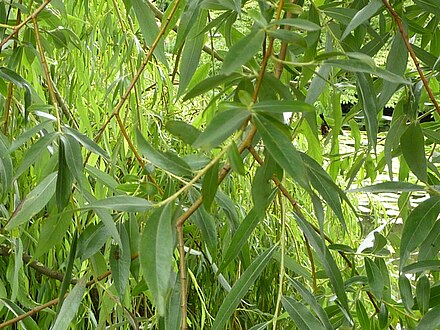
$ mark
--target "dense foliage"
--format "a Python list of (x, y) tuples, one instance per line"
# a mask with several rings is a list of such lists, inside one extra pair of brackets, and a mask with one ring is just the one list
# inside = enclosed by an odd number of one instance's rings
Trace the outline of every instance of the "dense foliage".
[(25, 329), (86, 329), (90, 328), (201, 329), (434, 329), (440, 326), (440, 220), (439, 124), (440, 8), (437, 0), (390, 1), (276, 0), (167, 0), (15, 1), (0, 1), (0, 108), (0, 323), (0, 328), (12, 325)]

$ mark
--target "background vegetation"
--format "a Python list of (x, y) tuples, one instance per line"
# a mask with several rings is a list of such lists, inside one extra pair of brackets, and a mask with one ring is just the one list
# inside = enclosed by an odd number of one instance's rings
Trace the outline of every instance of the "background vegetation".
[(315, 1), (178, 0), (170, 1), (125, 0), (19, 1), (0, 1), (1, 66), (0, 209), (0, 328), (47, 329), (130, 328), (191, 329), (434, 329), (440, 326), (440, 220), (439, 123), (440, 9), (436, 0), (390, 1), (385, 0)]

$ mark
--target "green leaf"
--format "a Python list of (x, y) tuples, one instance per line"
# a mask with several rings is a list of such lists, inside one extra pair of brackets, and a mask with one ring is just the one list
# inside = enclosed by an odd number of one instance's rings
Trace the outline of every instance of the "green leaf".
[(46, 149), (54, 140), (54, 139), (60, 134), (56, 132), (52, 132), (42, 137), (28, 149), (21, 162), (15, 174), (16, 178), (20, 177), (33, 163), (35, 163)]
[(356, 300), (356, 312), (358, 320), (362, 330), (369, 330), (371, 329), (370, 325), (370, 321), (368, 315), (364, 306), (360, 300)]
[(198, 15), (195, 19), (196, 21), (191, 30), (188, 34), (183, 50), (181, 59), (180, 70), (180, 77), (179, 86), (177, 94), (177, 97), (180, 97), (186, 89), (197, 68), (199, 65), (200, 58), (203, 46), (204, 46), (204, 34), (199, 34), (206, 24), (207, 14), (207, 10), (201, 10)]
[(222, 262), (219, 268), (220, 273), (236, 258), (241, 251), (247, 240), (260, 221), (264, 218), (264, 214), (262, 211), (260, 212), (253, 208), (247, 215), (240, 224), (238, 228), (232, 238), (230, 244), (227, 249), (223, 256)]
[(70, 226), (73, 225), (72, 216), (69, 212), (63, 214), (50, 216), (43, 222), (37, 246), (34, 255), (35, 258), (37, 258), (45, 253), (57, 243), (62, 240)]
[(329, 278), (333, 288), (333, 290), (339, 299), (342, 306), (348, 314), (349, 309), (348, 304), (348, 300), (346, 294), (345, 287), (343, 282), (341, 273), (336, 263), (327, 247), (321, 237), (317, 235), (310, 224), (303, 218), (295, 213), (293, 214), (299, 226), (306, 236), (309, 239), (310, 243), (317, 253), (320, 260)]
[[(400, 76), (404, 75), (408, 60), (408, 52), (404, 41), (401, 33), (396, 33), (392, 43), (391, 48), (388, 54), (386, 64), (386, 70)], [(396, 90), (398, 86), (398, 83), (394, 83), (386, 80), (384, 80), (380, 94), (379, 100), (378, 104), (380, 108), (384, 107)]]
[(422, 9), (430, 12), (434, 14), (439, 17), (440, 17), (440, 8), (438, 2), (435, 0), (414, 0), (414, 3), (418, 6), (422, 8)]
[(10, 157), (6, 141), (4, 140), (2, 135), (0, 133), (0, 204), (8, 193), (9, 190), (12, 185), (13, 181), (13, 165), (11, 157)]
[(431, 230), (440, 212), (440, 196), (434, 196), (420, 203), (409, 215), (404, 224), (400, 245), (400, 268), (402, 269), (411, 252), (417, 248), (425, 239)]
[(56, 200), (58, 209), (60, 213), (69, 202), (72, 191), (72, 185), (73, 179), (66, 161), (64, 144), (60, 143), (58, 151), (58, 171), (56, 187)]
[(378, 300), (381, 300), (383, 295), (384, 289), (384, 280), (380, 270), (376, 264), (369, 258), (365, 257), (364, 259), (365, 263), (365, 267), (367, 275), (368, 280), (368, 284), (370, 288), (371, 292)]
[(333, 59), (324, 61), (323, 63), (331, 66), (335, 66), (347, 71), (351, 72), (371, 74), (377, 75), (379, 77), (390, 82), (401, 84), (409, 85), (411, 82), (398, 75), (389, 71), (379, 68), (374, 65), (374, 61), (371, 60), (372, 64), (366, 61), (358, 58), (350, 58), (348, 59)]
[(402, 273), (406, 274), (407, 273), (413, 273), (413, 274), (426, 271), (434, 271), (439, 272), (440, 270), (440, 261), (438, 260), (426, 260), (422, 261), (416, 262), (402, 268)]
[(415, 123), (410, 124), (402, 135), (400, 139), (401, 146), (403, 155), (409, 167), (414, 174), (423, 182), (427, 182), (427, 163), (425, 155), (424, 138), (422, 130), (419, 123), (415, 121)]
[(51, 328), (51, 330), (61, 330), (68, 329), (70, 325), (76, 314), (79, 307), (86, 288), (86, 277), (83, 277), (75, 286), (69, 294), (65, 300), (63, 305), (59, 313), (55, 322)]
[(378, 112), (377, 101), (372, 82), (371, 77), (366, 74), (359, 73), (356, 74), (358, 87), (360, 93), (363, 105), (363, 111), (365, 115), (366, 125), (368, 136), (369, 146), (375, 150), (376, 148), (378, 128), (378, 123), (377, 116)]
[(305, 19), (295, 18), (288, 18), (284, 19), (276, 20), (272, 21), (270, 25), (280, 26), (281, 25), (294, 27), (301, 30), (308, 31), (318, 31), (322, 28), (320, 26), (310, 21)]
[(326, 329), (313, 315), (303, 304), (297, 301), (292, 298), (281, 296), (282, 303), (284, 308), (295, 323), (298, 328), (302, 330), (322, 330)]
[(403, 303), (405, 307), (408, 311), (413, 307), (414, 303), (413, 295), (412, 294), (412, 290), (410, 282), (406, 276), (404, 275), (400, 275), (399, 278), (399, 285), (400, 293), (402, 300)]
[(98, 155), (102, 157), (107, 160), (111, 159), (110, 158), (107, 152), (104, 150), (92, 140), (85, 135), (76, 130), (72, 129), (68, 127), (63, 127), (65, 133), (71, 136), (81, 144), (85, 148), (89, 151)]
[(212, 330), (223, 330), (227, 321), (231, 316), (241, 300), (259, 276), (271, 259), (273, 253), (278, 246), (275, 245), (255, 258), (251, 265), (247, 268), (234, 285), (223, 301), (218, 311), (212, 326)]
[(218, 161), (211, 167), (210, 167), (204, 176), (202, 183), (203, 204), (207, 210), (209, 210), (215, 197), (217, 191), (218, 185), (219, 162)]
[(70, 172), (75, 178), (80, 188), (82, 187), (83, 169), (83, 161), (80, 146), (78, 142), (72, 137), (68, 135), (64, 135), (66, 136), (61, 136), (61, 141), (64, 146), (64, 151), (66, 162)]
[(257, 103), (252, 106), (252, 110), (256, 113), (269, 114), (280, 114), (288, 112), (312, 112), (315, 110), (313, 106), (307, 103), (295, 100), (273, 100), (269, 101), (261, 101)]
[(415, 329), (418, 330), (437, 329), (440, 325), (440, 305), (437, 305), (424, 315)]
[[(311, 281), (312, 280), (312, 276), (310, 272), (300, 264), (293, 258), (287, 255), (284, 255), (284, 267), (291, 271), (298, 276), (304, 277), (303, 278)], [(277, 251), (276, 251), (272, 257), (280, 263), (281, 261), (281, 253)]]
[(175, 244), (175, 228), (173, 224), (173, 214), (171, 205), (168, 204), (162, 208), (156, 210), (149, 218), (141, 235), (139, 250), (141, 267), (143, 272), (143, 276), (150, 290), (157, 308), (157, 311), (160, 316), (164, 316), (166, 312), (167, 297), (171, 287), (171, 276), (173, 260), (173, 255)]
[(57, 173), (54, 172), (50, 174), (41, 181), (21, 202), (17, 207), (9, 221), (5, 227), (6, 230), (10, 230), (28, 221), (36, 214), (44, 208), (54, 194), (56, 189), (56, 185)]
[[(158, 26), (152, 10), (150, 8), (144, 1), (140, 0), (131, 0), (134, 12), (138, 20), (141, 31), (146, 43), (151, 47), (155, 39), (159, 34), (159, 28)], [(153, 54), (167, 67), (167, 60), (165, 55), (164, 46), (164, 42), (162, 38), (158, 43), (156, 48)]]
[[(142, 199), (129, 196), (116, 196), (101, 200), (97, 200), (92, 194), (87, 191), (83, 191), (85, 200), (89, 203), (81, 208), (84, 209), (93, 209), (96, 214), (101, 220), (106, 228), (108, 232), (118, 245), (122, 246), (121, 240), (113, 218), (110, 214), (108, 210), (119, 210), (129, 212), (135, 212), (127, 210), (132, 210), (138, 207), (144, 211), (146, 210), (146, 207), (142, 208), (140, 207), (142, 202), (149, 203), (149, 202), (142, 200)], [(133, 197), (135, 200), (133, 201)], [(123, 198), (128, 197), (130, 198)]]
[(195, 86), (183, 97), (183, 101), (191, 99), (197, 96), (205, 93), (213, 89), (223, 83), (229, 83), (238, 79), (240, 79), (243, 77), (238, 73), (236, 74), (226, 75), (222, 74), (206, 78)]
[(136, 135), (139, 149), (146, 158), (154, 165), (166, 171), (170, 172), (179, 176), (185, 176), (191, 174), (191, 170), (188, 164), (182, 159), (176, 155), (171, 153), (167, 154), (161, 152), (153, 148), (145, 139), (142, 135), (140, 131), (136, 129)]
[(383, 2), (380, 0), (371, 0), (368, 4), (356, 13), (347, 26), (344, 32), (341, 37), (341, 40), (346, 38), (349, 33), (369, 19), (374, 15), (375, 15), (377, 11), (383, 7)]
[(380, 193), (384, 193), (388, 192), (392, 193), (397, 192), (405, 192), (424, 191), (425, 187), (411, 183), (407, 182), (399, 181), (388, 181), (369, 186), (352, 189), (348, 190), (348, 192), (359, 192)]
[(307, 42), (305, 38), (300, 34), (296, 32), (284, 29), (277, 29), (275, 30), (269, 30), (268, 33), (270, 37), (283, 41), (295, 46), (305, 49), (307, 48)]
[(194, 143), (195, 139), (196, 140), (200, 133), (200, 131), (193, 126), (183, 121), (175, 120), (171, 120), (166, 123), (165, 128), (172, 134), (180, 139), (184, 142), (190, 145)]
[(218, 112), (215, 116), (205, 129), (199, 136), (193, 144), (193, 148), (201, 148), (205, 150), (209, 150), (216, 147), (228, 138), (234, 132), (243, 125), (244, 122), (249, 115), (249, 113), (246, 109), (240, 108), (228, 110)]
[(243, 159), (240, 154), (237, 146), (235, 142), (232, 142), (230, 148), (229, 148), (227, 153), (228, 155), (228, 159), (232, 169), (237, 173), (244, 176), (246, 173), (243, 163)]
[(104, 226), (104, 222), (100, 222), (96, 224), (92, 224), (88, 225), (78, 238), (77, 257), (83, 261), (91, 257), (97, 253), (102, 247), (109, 238), (111, 236), (108, 227)]
[(216, 256), (217, 253), (218, 237), (217, 227), (215, 218), (209, 213), (207, 211), (203, 205), (193, 214), (192, 219), (196, 225), (199, 229), (202, 235), (202, 237), (208, 248), (212, 256)]
[(310, 190), (310, 186), (303, 160), (302, 159), (299, 153), (294, 147), (290, 140), (278, 126), (270, 120), (260, 115), (253, 115), (253, 121), (265, 144), (267, 150), (277, 163), (297, 182), (306, 190)]
[(420, 246), (418, 257), (419, 261), (423, 260), (427, 260), (434, 259), (440, 250), (440, 221), (436, 221), (431, 231), (423, 242)]
[(290, 283), (291, 283), (302, 297), (306, 303), (310, 306), (318, 317), (325, 329), (329, 330), (333, 330), (333, 327), (326, 313), (323, 308), (318, 302), (310, 291), (300, 282), (294, 279), (289, 278)]
[(306, 167), (308, 176), (312, 185), (319, 193), (324, 199), (331, 208), (338, 218), (345, 231), (347, 228), (342, 210), (340, 197), (344, 198), (351, 207), (351, 204), (345, 194), (333, 181), (326, 171), (312, 158), (304, 153), (300, 153)]
[(131, 259), (129, 237), (124, 225), (120, 223), (118, 225), (118, 229), (122, 244), (122, 246), (112, 244), (110, 251), (109, 264), (110, 262), (110, 268), (112, 272), (112, 277), (117, 291), (122, 300), (123, 296), (124, 298), (125, 289), (129, 279)]
[(46, 130), (50, 131), (53, 125), (52, 121), (46, 120), (39, 124), (30, 128), (24, 132), (17, 136), (15, 138), (12, 142), (9, 148), (9, 152), (12, 152), (16, 150), (29, 140), (36, 134), (44, 130)]
[(264, 30), (254, 30), (248, 35), (241, 39), (230, 48), (227, 54), (224, 59), (223, 64), (221, 71), (221, 74), (227, 75), (231, 74), (249, 61), (258, 52), (262, 45), (265, 35)]
[[(0, 302), (4, 304), (9, 310), (11, 313), (17, 317), (18, 317), (22, 315), (26, 313), (18, 306), (15, 303), (8, 299), (4, 298), (0, 298)], [(24, 328), (22, 329), (29, 330), (38, 330), (40, 329), (37, 324), (32, 317), (27, 317), (19, 321), (20, 326)]]
[(22, 88), (27, 87), (29, 88), (29, 83), (22, 77), (14, 71), (5, 67), (0, 67), (0, 78), (2, 78), (12, 83), (18, 87)]
[(430, 294), (430, 285), (429, 280), (425, 275), (421, 275), (418, 280), (416, 286), (416, 298), (418, 306), (419, 309), (422, 314), (426, 314), (429, 308)]
[(113, 210), (123, 212), (144, 212), (151, 208), (153, 205), (151, 202), (145, 199), (133, 196), (123, 195), (114, 196), (108, 197), (104, 199), (99, 200), (95, 200), (83, 206), (82, 209), (102, 209)]

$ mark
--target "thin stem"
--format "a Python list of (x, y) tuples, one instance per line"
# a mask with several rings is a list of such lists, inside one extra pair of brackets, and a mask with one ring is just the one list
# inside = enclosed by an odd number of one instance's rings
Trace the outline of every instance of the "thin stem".
[(49, 70), (41, 42), (38, 25), (36, 18), (36, 17), (31, 18), (33, 19), (34, 30), (37, 47), (39, 52), (44, 73), (45, 73), (46, 81), (50, 96), (52, 103), (55, 108), (55, 110), (57, 121), (57, 125), (58, 131), (61, 131), (61, 120), (57, 104), (56, 96), (53, 88)]
[(159, 43), (167, 28), (171, 20), (179, 5), (180, 0), (176, 0), (170, 13), (165, 22), (163, 23), (159, 32), (152, 44), (147, 55), (136, 73), (130, 84), (118, 103), (113, 112), (106, 121), (98, 132), (95, 141), (99, 140), (104, 131), (114, 116), (118, 114), (124, 105), (128, 98), (135, 85), (138, 81), (142, 73), (152, 57), (154, 51)]
[(387, 0), (382, 0), (384, 4), (388, 10), (394, 18), (397, 24), (403, 40), (417, 70), (425, 88), (437, 112), (440, 114), (440, 107), (428, 83), (420, 66), (419, 62), (415, 53), (410, 43), (409, 44), (409, 39), (407, 34), (405, 30), (401, 19), (398, 14), (390, 4)]
[(52, 1), (50, 0), (45, 0), (41, 6), (39, 7), (29, 16), (21, 23), (16, 26), (13, 30), (10, 35), (9, 35), (4, 39), (0, 42), (0, 49), (16, 34), (31, 20), (36, 18), (41, 11)]

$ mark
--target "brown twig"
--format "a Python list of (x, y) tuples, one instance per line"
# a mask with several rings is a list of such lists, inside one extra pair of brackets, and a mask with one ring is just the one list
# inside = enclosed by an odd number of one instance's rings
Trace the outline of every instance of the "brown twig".
[(59, 132), (61, 129), (61, 120), (57, 104), (57, 99), (52, 85), (52, 81), (47, 63), (41, 41), (39, 31), (38, 25), (36, 17), (32, 17), (32, 22), (33, 20), (35, 38), (41, 61), (44, 73), (45, 73), (46, 81), (50, 96), (52, 103), (55, 108), (56, 115), (58, 127)]
[(398, 14), (390, 4), (387, 0), (382, 0), (384, 4), (393, 17), (397, 24), (407, 49), (411, 57), (426, 90), (428, 94), (430, 99), (434, 105), (436, 110), (440, 115), (440, 107), (428, 83), (420, 66), (419, 62), (415, 53), (409, 41), (408, 36), (405, 30), (401, 19)]
[(16, 34), (20, 31), (20, 29), (24, 27), (28, 22), (37, 17), (40, 12), (52, 1), (50, 0), (45, 0), (36, 10), (21, 23), (17, 25), (9, 35), (4, 39), (0, 42), (0, 49)]

